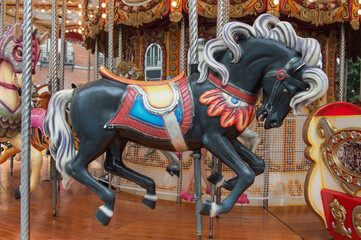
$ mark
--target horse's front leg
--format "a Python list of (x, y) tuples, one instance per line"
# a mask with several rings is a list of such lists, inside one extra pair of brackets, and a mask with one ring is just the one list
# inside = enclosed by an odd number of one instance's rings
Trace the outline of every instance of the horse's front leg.
[[(262, 173), (264, 173), (263, 172), (265, 168), (265, 164), (263, 160), (258, 156), (251, 151), (237, 140), (236, 139), (231, 142), (234, 148), (240, 157), (244, 162), (248, 163), (249, 167), (252, 169), (256, 176)], [(231, 191), (235, 186), (238, 180), (238, 177), (233, 178), (227, 181), (226, 181), (222, 175), (216, 172), (216, 173), (208, 177), (208, 180), (214, 184), (218, 187), (223, 187), (226, 189)]]
[[(34, 191), (36, 189), (40, 177), (40, 173), (43, 162), (42, 155), (42, 153), (40, 152), (32, 146), (31, 147), (31, 156), (30, 160), (31, 166), (30, 187), (30, 192)], [(21, 134), (17, 134), (17, 135), (10, 139), (9, 138), (9, 142), (16, 148), (21, 150)], [(19, 199), (21, 195), (20, 194), (20, 187), (16, 187), (14, 191), (14, 195), (16, 199)]]
[(234, 148), (229, 140), (225, 137), (218, 134), (211, 133), (203, 136), (202, 141), (203, 145), (225, 164), (231, 168), (235, 172), (237, 176), (237, 180), (235, 185), (233, 189), (224, 201), (218, 205), (215, 202), (205, 201), (203, 205), (200, 213), (206, 215), (213, 217), (221, 213), (225, 213), (231, 210), (237, 200), (246, 189), (253, 184), (255, 177), (255, 173), (248, 165), (244, 163), (242, 158), (238, 154)]

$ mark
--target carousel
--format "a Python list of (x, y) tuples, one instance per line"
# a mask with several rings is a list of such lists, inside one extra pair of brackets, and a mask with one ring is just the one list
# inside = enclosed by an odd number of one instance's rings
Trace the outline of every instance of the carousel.
[[(64, 4), (56, 1), (3, 1), (0, 10), (1, 102), (2, 110), (1, 139), (3, 152), (0, 157), (2, 182), (1, 200), (3, 221), (6, 225), (0, 233), (6, 239), (78, 239), (122, 238), (127, 239), (280, 239), (360, 239), (360, 205), (361, 171), (359, 167), (360, 143), (360, 127), (356, 123), (361, 112), (357, 106), (340, 102), (346, 100), (346, 58), (358, 59), (360, 48), (357, 42), (361, 12), (358, 1), (299, 1), (295, 0), (247, 1), (162, 0), (68, 1)], [(69, 61), (67, 43), (82, 45), (82, 54), (74, 52), (73, 59), (87, 59), (83, 67)], [(32, 85), (35, 78), (46, 72), (46, 90)], [(87, 74), (68, 75), (81, 69)], [(79, 87), (68, 88), (73, 81)], [(44, 155), (46, 151), (51, 155), (51, 161)]]

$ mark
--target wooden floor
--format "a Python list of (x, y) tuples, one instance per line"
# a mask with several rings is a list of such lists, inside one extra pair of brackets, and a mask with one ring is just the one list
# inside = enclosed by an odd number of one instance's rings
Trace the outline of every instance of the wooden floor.
[[(30, 238), (35, 240), (48, 239), (126, 239), (133, 240), (154, 239), (158, 240), (167, 239), (197, 239), (195, 228), (194, 205), (189, 203), (178, 204), (174, 202), (158, 200), (156, 210), (150, 210), (142, 204), (142, 197), (132, 195), (125, 193), (116, 193), (116, 204), (113, 218), (108, 227), (103, 226), (95, 219), (94, 215), (99, 206), (103, 204), (94, 193), (76, 182), (69, 191), (61, 191), (57, 209), (57, 217), (52, 217), (51, 182), (41, 181), (40, 185), (36, 191), (31, 194)], [(265, 209), (261, 207), (240, 206), (234, 208), (230, 213), (224, 214), (214, 221), (214, 239), (249, 239), (253, 240), (264, 239), (290, 240), (297, 239), (322, 240), (332, 239), (319, 220), (306, 206), (298, 207), (272, 207)], [(13, 194), (14, 187), (18, 186), (20, 182), (20, 164), (16, 162), (13, 177), (9, 173), (9, 162), (0, 167), (0, 177), (1, 181), (0, 196), (0, 239), (20, 239), (21, 234), (20, 227), (20, 200), (14, 199)], [(203, 239), (208, 239), (209, 233), (209, 217), (203, 217)], [(47, 179), (48, 172), (43, 170), (42, 179)]]

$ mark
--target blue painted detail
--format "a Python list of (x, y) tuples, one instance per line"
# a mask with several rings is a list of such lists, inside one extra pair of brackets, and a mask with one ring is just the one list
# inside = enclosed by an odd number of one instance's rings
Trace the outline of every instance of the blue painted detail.
[[(134, 103), (132, 110), (131, 110), (129, 115), (137, 119), (137, 120), (145, 123), (154, 125), (160, 127), (165, 127), (163, 119), (160, 115), (156, 115), (152, 113), (145, 109), (143, 102), (143, 96), (139, 95), (138, 95)], [(178, 104), (176, 109), (174, 113), (175, 113), (178, 123), (181, 123), (183, 115), (183, 110), (182, 112), (181, 104)]]
[(183, 115), (183, 110), (182, 112), (181, 104), (178, 104), (176, 109), (175, 112), (175, 113), (178, 123), (181, 123)]
[(147, 123), (152, 124), (156, 126), (164, 127), (164, 123), (162, 117), (157, 115), (155, 115), (146, 110), (143, 103), (143, 99), (141, 95), (138, 95), (136, 100), (130, 113), (130, 117), (131, 116), (138, 119), (140, 121)]
[(239, 101), (239, 100), (233, 97), (232, 96), (231, 101), (233, 104), (237, 104)]

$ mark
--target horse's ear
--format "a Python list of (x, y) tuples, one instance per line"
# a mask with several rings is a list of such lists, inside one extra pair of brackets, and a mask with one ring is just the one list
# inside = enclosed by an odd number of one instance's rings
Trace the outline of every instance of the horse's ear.
[(18, 24), (15, 24), (14, 31), (14, 37), (16, 41), (20, 41), (22, 37), (22, 32)]
[(41, 46), (44, 42), (45, 44), (46, 39), (47, 40), (49, 33), (48, 31), (46, 32), (42, 35), (39, 37), (39, 43)]
[(303, 60), (299, 60), (301, 61), (297, 61), (290, 66), (289, 71), (292, 74), (298, 71), (303, 68), (306, 64)]

